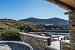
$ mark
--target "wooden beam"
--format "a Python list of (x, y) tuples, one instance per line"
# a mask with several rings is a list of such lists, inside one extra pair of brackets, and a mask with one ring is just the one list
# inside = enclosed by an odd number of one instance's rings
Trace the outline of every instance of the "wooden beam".
[(46, 1), (51, 2), (58, 5), (63, 8), (69, 11), (71, 11), (75, 10), (75, 8), (69, 5), (67, 5), (67, 4), (62, 2), (58, 0), (48, 0)]
[(71, 7), (73, 6), (67, 5), (67, 4), (62, 2), (58, 0), (53, 0), (56, 2), (65, 6), (66, 8), (67, 6), (70, 10), (74, 10), (75, 8)]

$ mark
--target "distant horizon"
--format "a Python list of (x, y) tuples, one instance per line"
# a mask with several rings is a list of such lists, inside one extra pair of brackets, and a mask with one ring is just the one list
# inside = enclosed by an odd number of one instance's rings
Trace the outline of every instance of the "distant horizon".
[(46, 19), (55, 17), (67, 20), (69, 20), (68, 15), (63, 14), (68, 11), (66, 11), (66, 10), (61, 8), (56, 5), (43, 0), (0, 0), (0, 18), (3, 19), (5, 18), (18, 20), (21, 19), (25, 19), (31, 17), (43, 19)]
[[(50, 18), (36, 18), (38, 19), (52, 19)], [(1, 18), (4, 19), (11, 19), (15, 20), (17, 19), (9, 18)], [(23, 19), (26, 19), (30, 18), (34, 18), (36, 17), (30, 17), (26, 18)], [(59, 17), (51, 17), (53, 18), (57, 18)], [(18, 19), (18, 20), (22, 20), (22, 19)], [(60, 19), (62, 19), (62, 18), (58, 18)], [(66, 20), (65, 18), (64, 20)]]

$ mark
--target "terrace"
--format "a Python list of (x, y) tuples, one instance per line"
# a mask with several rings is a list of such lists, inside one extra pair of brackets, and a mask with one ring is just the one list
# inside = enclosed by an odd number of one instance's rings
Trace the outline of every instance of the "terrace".
[[(0, 41), (0, 49), (3, 50), (1, 49), (6, 50), (4, 49), (9, 50), (13, 50), (11, 49), (16, 50), (31, 50), (27, 48), (31, 48), (33, 50), (59, 50), (63, 47), (60, 46), (64, 46), (64, 44), (62, 40), (61, 42), (61, 38), (63, 38), (63, 36), (53, 35), (51, 35), (47, 33), (42, 34), (38, 33), (32, 33), (34, 32), (30, 33), (25, 33), (21, 32), (20, 31), (19, 36), (21, 42), (17, 41)], [(62, 39), (65, 40), (63, 39), (67, 40), (69, 38), (65, 39), (67, 38)]]
[[(24, 33), (20, 32), (20, 36), (21, 40), (22, 41), (29, 44), (33, 47), (38, 49), (39, 50), (49, 50), (47, 49), (52, 50), (60, 50), (62, 48), (60, 47), (64, 45), (62, 44), (63, 42), (61, 41), (68, 40), (68, 38), (66, 38), (62, 40), (60, 39), (64, 37), (62, 36), (57, 36), (59, 35), (55, 36), (57, 35), (50, 35), (46, 33), (42, 34), (37, 33), (33, 33), (27, 34), (29, 33)], [(59, 38), (58, 39), (58, 37), (59, 37)]]
[[(33, 34), (25, 34), (25, 33), (20, 33), (20, 38), (21, 38), (21, 41), (25, 42), (25, 44), (24, 43), (18, 43), (18, 42), (15, 42), (13, 41), (13, 42), (10, 42), (8, 41), (8, 42), (5, 42), (5, 41), (0, 42), (0, 46), (1, 47), (0, 50), (2, 49), (3, 50), (7, 49), (7, 50), (11, 50), (12, 48), (14, 48), (13, 46), (14, 43), (14, 46), (16, 46), (16, 43), (18, 48), (20, 48), (20, 50), (22, 49), (22, 50), (24, 50), (24, 47), (26, 49), (27, 48), (27, 50), (34, 50), (31, 48), (34, 47), (34, 48), (36, 47), (37, 48), (41, 50), (47, 49), (46, 50), (52, 49), (51, 50), (60, 50), (61, 49), (61, 50), (75, 50), (75, 36), (74, 35), (75, 35), (75, 1), (74, 0), (47, 0), (48, 2), (51, 2), (61, 7), (62, 8), (66, 9), (66, 10), (68, 10), (69, 12), (65, 13), (65, 14), (69, 14), (69, 22), (70, 22), (70, 42), (65, 40), (65, 41), (61, 41), (59, 40), (59, 41), (54, 41), (54, 42), (51, 42), (51, 37), (47, 37), (47, 36), (39, 36), (39, 35), (33, 35)], [(28, 44), (26, 44), (27, 42)], [(14, 50), (16, 50), (16, 48)], [(17, 49), (17, 50), (19, 50), (19, 49)], [(64, 44), (65, 44), (65, 47)], [(10, 44), (12, 44), (10, 45)], [(20, 44), (18, 45), (18, 44)], [(30, 45), (32, 45), (30, 46)], [(31, 47), (31, 46), (33, 46)], [(28, 45), (29, 44), (29, 45)], [(12, 45), (12, 46), (11, 46)], [(12, 48), (11, 47), (12, 47)], [(11, 48), (11, 49), (10, 49)], [(29, 49), (30, 48), (30, 49)]]
[[(69, 21), (70, 25), (69, 23), (70, 30), (69, 28), (70, 35), (70, 50), (74, 50), (75, 50), (75, 36), (74, 38), (75, 32), (75, 0), (45, 0), (47, 1), (55, 4), (56, 5), (57, 5), (62, 8), (68, 10), (68, 12), (64, 13), (69, 15)], [(66, 49), (63, 48), (65, 47), (61, 47), (65, 50), (66, 50)], [(68, 50), (69, 50), (68, 48), (67, 50)], [(65, 43), (65, 45), (66, 45), (66, 44)]]

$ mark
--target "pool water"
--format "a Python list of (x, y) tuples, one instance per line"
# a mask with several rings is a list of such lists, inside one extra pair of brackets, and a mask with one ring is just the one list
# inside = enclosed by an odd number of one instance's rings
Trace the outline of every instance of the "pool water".
[(71, 34), (69, 33), (62, 33), (50, 32), (39, 32), (42, 33), (47, 33), (52, 35), (56, 35), (65, 36), (69, 36)]

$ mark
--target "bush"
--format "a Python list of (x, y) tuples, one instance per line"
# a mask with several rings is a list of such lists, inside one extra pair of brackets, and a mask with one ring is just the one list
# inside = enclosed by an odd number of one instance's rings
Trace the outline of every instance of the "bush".
[(1, 27), (0, 25), (0, 30), (5, 30), (7, 28), (5, 27)]
[(7, 29), (1, 33), (1, 38), (3, 38), (5, 40), (19, 40), (19, 33), (17, 32), (20, 32), (16, 29), (12, 28), (9, 28)]

